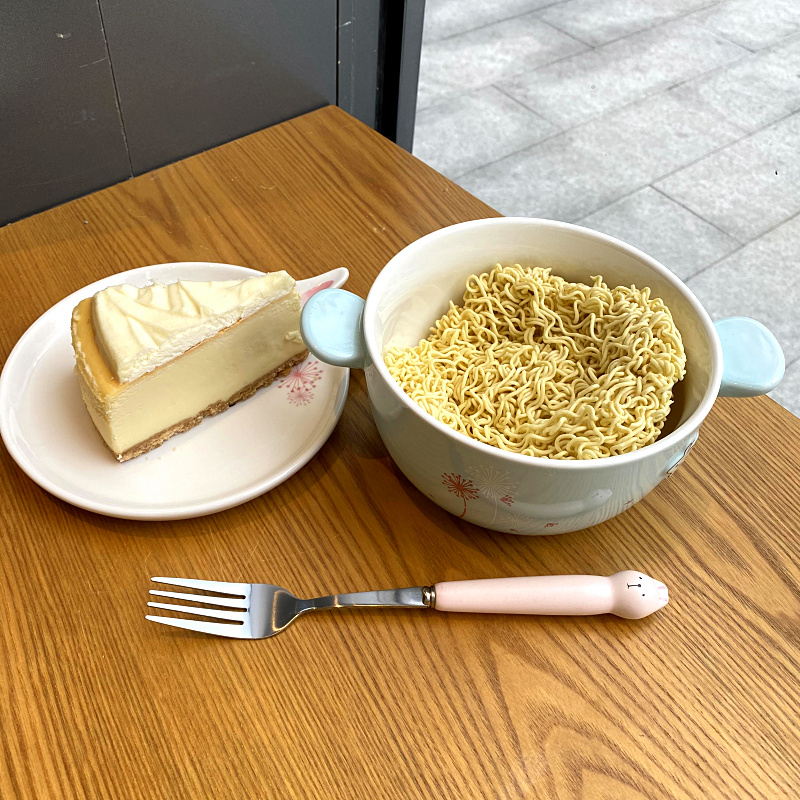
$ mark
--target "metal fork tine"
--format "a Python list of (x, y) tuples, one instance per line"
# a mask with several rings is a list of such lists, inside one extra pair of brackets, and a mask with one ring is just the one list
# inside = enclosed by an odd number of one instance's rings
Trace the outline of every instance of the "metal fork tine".
[(146, 619), (152, 621), (205, 634), (217, 635), (232, 638), (248, 638), (248, 634), (244, 625), (240, 626), (181, 619), (147, 615)]
[(188, 579), (165, 577), (154, 577), (150, 579), (154, 582), (202, 590), (212, 592), (248, 596), (250, 591), (250, 584), (246, 583), (238, 583)]
[(155, 602), (148, 602), (148, 606), (151, 607), (180, 612), (193, 614), (199, 616), (243, 622), (245, 617), (246, 612), (242, 611), (227, 611), (223, 610), (184, 606)]
[(247, 605), (247, 599), (237, 599), (226, 597), (216, 597), (208, 595), (179, 593), (159, 590), (150, 590), (149, 594), (180, 600), (185, 600), (210, 604), (227, 607), (246, 609)]

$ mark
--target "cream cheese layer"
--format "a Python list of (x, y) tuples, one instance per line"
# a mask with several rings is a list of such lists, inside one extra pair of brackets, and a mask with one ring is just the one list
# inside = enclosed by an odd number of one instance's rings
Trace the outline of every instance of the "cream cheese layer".
[(298, 330), (300, 303), (297, 293), (293, 292), (203, 342), (169, 363), (131, 382), (120, 383), (111, 375), (92, 343), (91, 318), (87, 319), (88, 304), (77, 307), (73, 323), (73, 340), (81, 343), (76, 349), (78, 371), (85, 402), (97, 428), (112, 451), (119, 454), (176, 424), (193, 417), (216, 403), (223, 402), (304, 351), (305, 347)]
[(92, 297), (92, 320), (98, 348), (115, 379), (120, 383), (130, 382), (166, 364), (191, 348), (282, 297), (295, 292), (295, 282), (284, 270), (238, 281), (180, 281), (166, 285), (157, 283), (140, 288), (125, 284), (106, 288)]

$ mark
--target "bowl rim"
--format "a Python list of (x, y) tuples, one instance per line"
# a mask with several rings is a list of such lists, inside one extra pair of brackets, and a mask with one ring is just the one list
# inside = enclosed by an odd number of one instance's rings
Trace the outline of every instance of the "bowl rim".
[[(408, 245), (393, 256), (382, 269), (374, 281), (366, 298), (363, 316), (363, 332), (371, 364), (403, 406), (454, 442), (476, 451), (476, 455), (499, 457), (514, 464), (525, 464), (534, 468), (575, 469), (610, 469), (629, 465), (672, 449), (698, 428), (709, 412), (718, 394), (722, 376), (722, 351), (720, 341), (711, 318), (691, 290), (671, 271), (655, 259), (633, 246), (601, 232), (570, 223), (531, 217), (495, 217), (472, 220), (444, 227), (423, 236)], [(711, 343), (712, 373), (708, 388), (694, 412), (671, 433), (638, 450), (623, 454), (596, 459), (555, 459), (531, 456), (504, 450), (469, 437), (449, 427), (426, 412), (403, 391), (391, 375), (377, 346), (373, 324), (380, 297), (386, 284), (392, 280), (392, 267), (423, 249), (434, 239), (455, 235), (466, 229), (497, 227), (526, 225), (533, 230), (550, 229), (566, 231), (615, 248), (643, 262), (681, 293), (696, 315)]]

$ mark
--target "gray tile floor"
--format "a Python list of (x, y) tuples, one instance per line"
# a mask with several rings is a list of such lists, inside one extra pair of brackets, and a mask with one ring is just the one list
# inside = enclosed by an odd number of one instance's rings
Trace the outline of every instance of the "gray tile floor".
[(672, 269), (696, 294), (714, 318), (747, 314), (765, 323), (781, 342), (787, 361), (786, 378), (771, 396), (800, 417), (800, 0), (436, 0), (427, 0), (414, 154), (504, 214), (560, 219), (604, 231), (639, 247)]

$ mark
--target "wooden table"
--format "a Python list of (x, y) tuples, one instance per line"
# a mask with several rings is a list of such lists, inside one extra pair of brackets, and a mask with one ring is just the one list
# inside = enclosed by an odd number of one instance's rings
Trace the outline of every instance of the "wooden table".
[[(355, 372), (343, 417), (327, 444), (303, 470), (267, 495), (222, 514), (179, 522), (145, 523), (103, 517), (68, 506), (33, 484), (2, 448), (2, 632), (0, 796), (10, 798), (232, 798), (601, 798), (613, 800), (652, 798), (791, 798), (800, 794), (800, 544), (798, 540), (800, 421), (768, 399), (719, 400), (703, 426), (699, 442), (681, 469), (638, 505), (606, 524), (578, 533), (538, 538), (497, 534), (463, 523), (432, 504), (395, 469), (373, 425), (362, 373)], [(403, 246), (438, 227), (496, 212), (340, 111), (329, 107), (0, 229), (1, 346), (4, 359), (27, 326), (56, 301), (94, 280), (135, 266), (182, 260), (220, 261), (268, 270), (287, 268), (299, 279), (339, 265), (351, 269), (349, 289), (363, 296), (385, 262)], [(224, 640), (166, 628), (144, 621), (149, 576), (161, 574), (280, 583), (305, 596), (467, 578), (556, 573), (609, 573), (632, 565), (670, 585), (671, 605), (637, 623), (616, 618), (527, 618), (368, 610), (313, 615), (268, 642)]]

